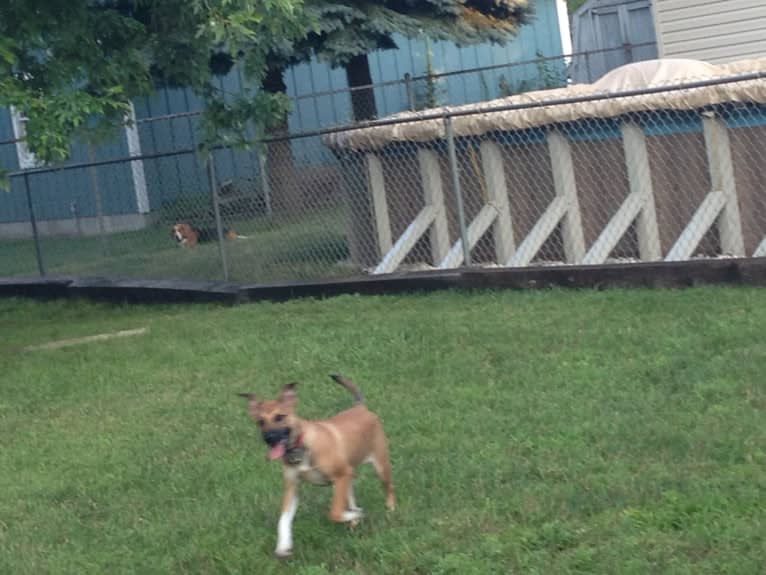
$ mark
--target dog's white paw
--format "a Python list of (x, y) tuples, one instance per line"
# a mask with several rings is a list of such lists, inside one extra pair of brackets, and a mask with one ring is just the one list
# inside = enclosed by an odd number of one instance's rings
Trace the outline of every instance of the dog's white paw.
[(292, 549), (290, 548), (285, 548), (283, 549), (277, 548), (274, 553), (277, 558), (281, 559), (285, 559), (289, 558), (292, 554)]
[(343, 521), (348, 523), (352, 529), (353, 528), (356, 527), (364, 516), (363, 510), (357, 507), (356, 509), (345, 511), (343, 515)]

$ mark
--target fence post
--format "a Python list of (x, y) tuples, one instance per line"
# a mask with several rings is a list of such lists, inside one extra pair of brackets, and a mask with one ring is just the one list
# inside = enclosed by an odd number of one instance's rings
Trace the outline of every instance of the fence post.
[(438, 155), (434, 152), (426, 148), (420, 148), (417, 153), (424, 199), (424, 206), (432, 208), (434, 217), (431, 225), (430, 240), (433, 265), (438, 266), (450, 252), (450, 241), (440, 166)]
[(662, 258), (661, 247), (651, 175), (645, 132), (639, 125), (631, 123), (625, 123), (621, 127), (626, 166), (631, 193), (635, 193), (642, 201), (642, 207), (637, 220), (637, 232), (640, 258), (645, 261), (658, 260)]
[(263, 149), (259, 146), (257, 153), (259, 162), (259, 168), (262, 190), (263, 190), (266, 214), (268, 218), (272, 217), (272, 197), (268, 173), (267, 159)]
[(497, 210), (497, 218), (494, 223), (494, 240), (497, 263), (503, 265), (514, 256), (515, 250), (513, 227), (509, 198), (501, 149), (494, 142), (487, 140), (480, 143), (480, 152), (482, 164), (482, 170), (486, 183), (488, 194), (488, 203)]
[(452, 178), (453, 189), (456, 197), (457, 212), (464, 257), (464, 263), (467, 267), (471, 265), (471, 248), (468, 240), (467, 227), (465, 219), (465, 215), (456, 154), (453, 123), (451, 116), (445, 116), (444, 121), (447, 141), (450, 171)]
[[(94, 201), (95, 210), (98, 223), (99, 237), (102, 249), (102, 257), (107, 258), (109, 254), (106, 236), (106, 228), (104, 216), (103, 203), (101, 191), (98, 181), (98, 175), (96, 166), (90, 165), (88, 168)], [(93, 164), (96, 160), (92, 144), (87, 145), (89, 163)]]
[(564, 201), (566, 208), (563, 219), (562, 232), (565, 255), (567, 263), (581, 263), (585, 255), (585, 242), (582, 227), (574, 166), (569, 140), (558, 131), (551, 131), (547, 138), (556, 196)]
[(368, 173), (368, 184), (372, 198), (373, 204), (373, 211), (378, 250), (382, 259), (390, 251), (393, 245), (391, 231), (382, 163), (375, 154), (369, 153), (365, 155)]
[(215, 170), (214, 155), (209, 151), (207, 166), (213, 206), (216, 225), (218, 244), (224, 280), (229, 281), (228, 265), (224, 243), (224, 233), (221, 219), (218, 192), (217, 180)]
[(28, 206), (33, 235), (37, 263), (40, 276), (45, 276), (46, 273), (42, 257), (41, 249), (39, 241), (39, 237), (33, 205), (27, 172), (23, 172), (23, 179)]
[(706, 114), (703, 118), (703, 125), (708, 165), (712, 187), (712, 191), (719, 191), (723, 193), (726, 201), (718, 221), (721, 249), (724, 254), (741, 257), (745, 255), (744, 241), (736, 185), (729, 134), (726, 124), (720, 117), (712, 114)]
[(415, 111), (415, 99), (412, 81), (412, 77), (410, 73), (405, 73), (404, 78), (408, 107), (408, 111)]

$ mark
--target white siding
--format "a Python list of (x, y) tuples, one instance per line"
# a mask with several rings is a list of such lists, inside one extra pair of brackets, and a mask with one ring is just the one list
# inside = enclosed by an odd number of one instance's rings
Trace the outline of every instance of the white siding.
[(655, 23), (661, 57), (688, 58), (719, 64), (749, 58), (766, 57), (766, 0), (653, 0)]

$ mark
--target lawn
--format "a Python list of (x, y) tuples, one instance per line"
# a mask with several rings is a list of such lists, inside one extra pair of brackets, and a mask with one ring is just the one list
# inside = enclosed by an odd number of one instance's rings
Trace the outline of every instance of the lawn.
[[(342, 211), (325, 209), (300, 218), (270, 220), (264, 217), (233, 221), (225, 224), (247, 238), (225, 241), (225, 248), (229, 264), (230, 280), (244, 282), (261, 282), (325, 278), (352, 274), (359, 271), (346, 263), (349, 256)], [(179, 248), (170, 237), (170, 223), (160, 223), (141, 231), (107, 234), (103, 240), (99, 237), (42, 237), (40, 244), (46, 272), (52, 275), (111, 276), (118, 277), (224, 279), (217, 242), (205, 243), (192, 250)], [(32, 240), (0, 240), (0, 276), (33, 275), (38, 272)]]
[[(403, 297), (355, 297), (241, 306), (118, 307), (81, 302), (0, 301), (0, 572), (16, 575), (69, 574), (403, 574), (588, 573), (761, 574), (766, 553), (766, 385), (766, 290), (702, 288), (672, 291), (446, 293)], [(270, 397), (284, 382), (301, 381), (299, 409), (305, 417), (321, 417), (351, 404), (349, 396), (324, 374), (337, 371), (355, 379), (383, 420), (390, 439), (399, 507), (394, 513), (385, 512), (382, 491), (372, 469), (362, 469), (355, 491), (368, 516), (356, 531), (328, 522), (329, 489), (304, 485), (294, 526), (295, 554), (286, 565), (273, 558), (281, 485), (279, 466), (266, 460), (266, 451), (236, 392), (249, 390)], [(146, 335), (44, 351), (23, 351), (26, 345), (138, 327), (149, 328)]]

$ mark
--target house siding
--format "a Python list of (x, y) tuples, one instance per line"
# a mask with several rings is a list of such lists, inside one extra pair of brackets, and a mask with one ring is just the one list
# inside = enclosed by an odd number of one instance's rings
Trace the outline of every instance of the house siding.
[(692, 3), (687, 0), (654, 0), (654, 14), (661, 58), (688, 58), (719, 64), (750, 58), (766, 57), (766, 3), (762, 0), (699, 0)]

